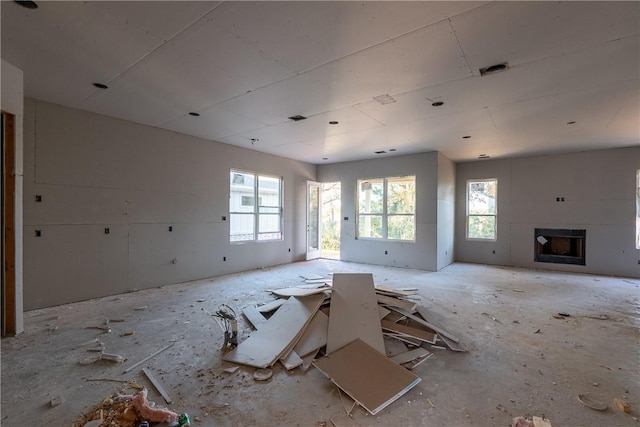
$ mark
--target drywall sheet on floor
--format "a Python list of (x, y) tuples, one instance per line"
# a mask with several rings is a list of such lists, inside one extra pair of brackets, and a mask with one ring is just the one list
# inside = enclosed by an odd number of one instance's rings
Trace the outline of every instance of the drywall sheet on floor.
[(383, 319), (381, 322), (382, 328), (393, 333), (400, 334), (412, 337), (431, 344), (436, 344), (436, 337), (435, 333), (420, 329), (391, 322), (387, 321)]
[(302, 357), (306, 356), (311, 353), (316, 351), (327, 344), (327, 340), (329, 317), (323, 312), (319, 310), (315, 314), (302, 336), (294, 348), (295, 352)]
[(311, 288), (307, 288), (295, 287), (279, 289), (275, 290), (271, 290), (271, 293), (280, 297), (289, 297), (291, 296), (302, 297), (321, 293), (332, 288), (329, 286), (321, 286), (323, 287)]
[(397, 364), (361, 340), (357, 339), (330, 354), (317, 360), (313, 364), (341, 389), (373, 415), (376, 414), (408, 391), (422, 380), (418, 377)]
[(324, 294), (320, 294), (302, 298), (290, 297), (274, 315), (247, 339), (241, 343), (233, 350), (224, 356), (222, 360), (260, 368), (271, 367), (286, 351), (292, 347), (292, 343), (299, 337), (321, 305), (324, 299)]
[(385, 349), (380, 322), (377, 296), (375, 292), (372, 274), (341, 274), (335, 273), (333, 279), (333, 287), (331, 299), (327, 347), (328, 354), (353, 341), (358, 338), (374, 348), (381, 354), (385, 355)]

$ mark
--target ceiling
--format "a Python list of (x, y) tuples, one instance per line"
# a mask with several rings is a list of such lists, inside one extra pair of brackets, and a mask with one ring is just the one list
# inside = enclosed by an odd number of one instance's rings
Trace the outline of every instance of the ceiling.
[[(87, 1), (38, 1), (38, 9), (28, 10), (11, 1), (1, 1), (1, 57), (24, 71), (25, 96), (233, 145), (318, 164), (438, 150), (456, 162), (475, 160), (482, 154), (496, 158), (635, 146), (640, 145), (640, 1), (530, 2), (407, 2), (297, 1), (289, 2)], [(478, 69), (507, 62), (507, 71), (481, 76)], [(389, 94), (391, 103), (382, 104), (374, 98)], [(308, 119), (294, 122), (288, 117), (303, 115)], [(108, 85), (108, 90), (93, 87), (96, 82)]]

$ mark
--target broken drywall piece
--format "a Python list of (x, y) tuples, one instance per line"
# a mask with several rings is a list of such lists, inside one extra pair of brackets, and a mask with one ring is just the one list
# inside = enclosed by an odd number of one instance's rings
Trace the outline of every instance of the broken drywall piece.
[(95, 420), (87, 422), (83, 427), (99, 427), (102, 425), (103, 421), (102, 419), (97, 419), (99, 420)]
[(417, 303), (400, 299), (385, 295), (377, 294), (377, 301), (381, 304), (392, 307), (397, 307), (402, 308), (412, 313), (414, 312), (417, 306)]
[(270, 368), (266, 368), (264, 369), (258, 369), (254, 372), (253, 376), (256, 381), (265, 381), (273, 377), (273, 372)]
[(300, 339), (294, 348), (295, 351), (301, 358), (311, 353), (316, 351), (326, 345), (327, 341), (329, 318), (324, 312), (318, 310), (305, 330)]
[(384, 318), (391, 313), (391, 311), (383, 306), (382, 305), (378, 305), (379, 314), (379, 318), (382, 319)]
[(577, 396), (579, 401), (584, 405), (594, 410), (603, 411), (607, 409), (608, 405), (590, 394), (586, 393), (587, 394), (580, 394)]
[(258, 311), (256, 307), (252, 305), (243, 308), (243, 314), (249, 322), (254, 329), (259, 329), (259, 327), (267, 322), (267, 320), (262, 313)]
[(141, 311), (148, 309), (149, 307), (148, 305), (144, 305), (144, 306), (135, 307), (134, 310)]
[(390, 332), (418, 339), (421, 341), (426, 342), (430, 344), (436, 344), (436, 334), (432, 332), (425, 330), (387, 321), (383, 319), (380, 322), (383, 329)]
[(239, 368), (239, 366), (233, 366), (235, 367), (231, 367), (223, 369), (224, 372), (231, 374), (235, 373)]
[(425, 326), (433, 330), (442, 336), (445, 336), (451, 341), (458, 343), (460, 340), (457, 336), (449, 332), (438, 322), (433, 314), (425, 307), (420, 306), (416, 308), (419, 315), (420, 314), (421, 318), (412, 315), (408, 317), (419, 322)]
[(534, 427), (552, 427), (551, 423), (546, 419), (537, 416), (533, 416), (532, 419)]
[(303, 273), (305, 274), (300, 274), (300, 277), (304, 278), (306, 280), (312, 280), (319, 279), (323, 279), (323, 276), (313, 273)]
[(372, 415), (376, 414), (403, 395), (422, 380), (419, 377), (392, 361), (375, 349), (361, 340), (356, 340), (333, 352), (317, 360), (313, 364), (326, 376)]
[(277, 309), (285, 303), (287, 299), (277, 299), (275, 300), (270, 302), (256, 307), (257, 311), (258, 311), (263, 314), (268, 313)]
[(142, 371), (156, 389), (164, 399), (167, 404), (171, 404), (173, 402), (172, 401), (168, 394), (165, 390), (161, 383), (159, 381), (147, 368), (143, 368)]
[(104, 353), (104, 352), (100, 354), (100, 359), (103, 360), (116, 363), (123, 363), (126, 359), (122, 356), (116, 354)]
[(223, 356), (223, 360), (240, 364), (261, 368), (271, 367), (277, 360), (293, 348), (302, 335), (304, 331), (324, 300), (324, 294), (318, 294), (303, 298), (290, 297), (278, 310), (264, 325), (234, 349)]
[(407, 348), (406, 344), (402, 341), (397, 339), (384, 336), (384, 340), (386, 353), (387, 357), (392, 357), (406, 352)]
[(331, 286), (322, 286), (315, 288), (304, 288), (294, 287), (272, 290), (270, 292), (277, 296), (284, 297), (289, 297), (293, 296), (298, 297), (303, 297), (322, 293), (326, 291), (331, 290)]
[(326, 349), (329, 354), (356, 339), (360, 339), (377, 350), (380, 354), (385, 355), (385, 349), (382, 331), (380, 325), (378, 305), (373, 280), (372, 274), (342, 274), (335, 273), (333, 279), (333, 288), (331, 298), (327, 345)]
[(281, 358), (280, 360), (281, 364), (285, 367), (286, 370), (291, 370), (296, 368), (302, 365), (303, 364), (303, 360), (295, 351), (291, 351), (285, 358)]
[(413, 361), (417, 359), (421, 359), (429, 357), (434, 354), (430, 352), (423, 348), (419, 347), (390, 358), (393, 361), (399, 364), (402, 364)]

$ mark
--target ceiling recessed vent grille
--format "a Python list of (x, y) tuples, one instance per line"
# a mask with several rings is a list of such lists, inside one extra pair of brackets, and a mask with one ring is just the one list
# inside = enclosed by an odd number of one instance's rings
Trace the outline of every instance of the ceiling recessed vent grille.
[(493, 65), (483, 68), (479, 69), (481, 76), (489, 75), (494, 74), (505, 71), (509, 69), (509, 66), (507, 62)]
[(307, 119), (307, 117), (300, 115), (295, 115), (287, 118), (294, 121), (298, 121), (305, 120)]
[(383, 94), (385, 95), (374, 96), (376, 97), (372, 98), (381, 104), (384, 105), (392, 103), (395, 103), (396, 101), (394, 98), (387, 94)]

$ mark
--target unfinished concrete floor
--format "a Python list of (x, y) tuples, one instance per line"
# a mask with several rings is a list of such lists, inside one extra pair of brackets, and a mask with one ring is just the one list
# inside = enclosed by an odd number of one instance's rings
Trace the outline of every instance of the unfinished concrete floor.
[[(352, 420), (363, 426), (508, 426), (515, 415), (545, 415), (555, 427), (588, 426), (640, 426), (635, 417), (640, 417), (640, 280), (463, 264), (454, 264), (437, 273), (372, 266), (329, 260), (316, 260), (70, 304), (26, 313), (24, 334), (2, 340), (2, 426), (70, 426), (81, 414), (115, 391), (120, 383), (86, 381), (95, 378), (133, 379), (151, 388), (139, 370), (146, 366), (161, 380), (174, 401), (170, 408), (202, 420), (192, 424), (206, 426), (314, 426), (345, 413), (335, 386), (317, 370), (287, 372), (277, 366), (269, 382), (254, 382), (251, 368), (244, 367), (229, 375), (221, 370), (231, 365), (221, 361), (222, 332), (217, 324), (201, 308), (213, 311), (223, 302), (240, 311), (244, 305), (272, 301), (267, 289), (301, 284), (301, 273), (373, 272), (375, 283), (393, 287), (417, 287), (423, 303), (441, 318), (444, 325), (459, 333), (470, 350), (469, 354), (441, 350), (414, 370), (423, 381), (375, 417), (357, 407)], [(99, 337), (108, 352), (120, 354), (129, 360), (123, 364), (77, 365), (90, 354), (80, 344)], [(587, 392), (610, 405), (603, 413), (581, 405), (576, 396)], [(123, 369), (173, 341), (174, 346), (125, 375)], [(614, 397), (625, 397), (634, 407), (631, 415), (611, 408)], [(86, 327), (103, 325), (105, 319), (125, 319), (112, 325), (111, 334)], [(243, 317), (239, 324), (241, 341), (252, 331)], [(48, 402), (56, 395), (64, 396), (64, 403), (51, 409)], [(158, 404), (165, 403), (152, 387), (148, 396)], [(571, 315), (564, 320), (551, 317), (560, 311)], [(125, 331), (136, 331), (132, 336), (121, 336)]]

